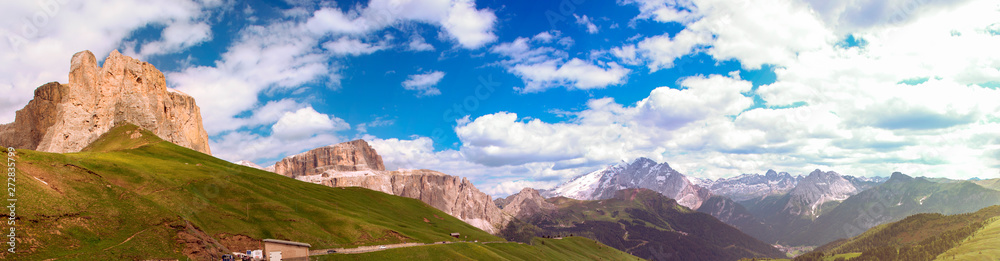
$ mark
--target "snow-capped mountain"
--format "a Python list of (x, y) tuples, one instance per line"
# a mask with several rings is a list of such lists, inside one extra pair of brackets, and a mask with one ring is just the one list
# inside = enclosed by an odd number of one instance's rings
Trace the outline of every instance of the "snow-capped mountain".
[(707, 179), (695, 179), (696, 184), (702, 187), (710, 190), (713, 194), (728, 197), (735, 201), (743, 201), (755, 198), (761, 198), (770, 195), (787, 193), (793, 189), (803, 178), (801, 175), (793, 176), (786, 172), (777, 172), (773, 170), (768, 170), (765, 175), (755, 174), (743, 174), (738, 176), (727, 178), (721, 178), (714, 181)]
[(242, 160), (234, 162), (234, 164), (250, 167), (259, 169), (263, 169), (262, 167), (252, 162), (245, 160)]
[(569, 198), (584, 200), (591, 200), (612, 198), (618, 190), (630, 188), (646, 188), (660, 193), (675, 200), (681, 205), (693, 209), (698, 209), (701, 205), (710, 195), (709, 191), (694, 184), (684, 175), (669, 167), (668, 163), (658, 163), (650, 159), (642, 157), (635, 160), (630, 163), (624, 162), (614, 165), (586, 174), (577, 177), (550, 190), (544, 191), (542, 195), (548, 197), (563, 196)]

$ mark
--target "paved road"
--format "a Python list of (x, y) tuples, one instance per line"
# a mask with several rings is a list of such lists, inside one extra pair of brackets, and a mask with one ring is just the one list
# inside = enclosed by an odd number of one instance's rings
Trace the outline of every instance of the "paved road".
[[(314, 250), (310, 250), (310, 256), (317, 255), (327, 255), (329, 250), (333, 250), (337, 253), (344, 254), (354, 254), (371, 252), (397, 248), (420, 246), (438, 244), (444, 244), (457, 243), (450, 241), (442, 241), (444, 242), (424, 243), (411, 243), (389, 244), (377, 246), (362, 246), (354, 248), (337, 248)], [(500, 241), (493, 241), (491, 242), (475, 242), (480, 244), (497, 243), (510, 243), (512, 242)], [(457, 241), (461, 242), (474, 243), (471, 241)]]

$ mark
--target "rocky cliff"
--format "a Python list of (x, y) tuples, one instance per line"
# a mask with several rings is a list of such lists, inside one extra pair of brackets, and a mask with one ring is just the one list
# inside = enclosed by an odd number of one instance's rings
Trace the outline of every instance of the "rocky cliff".
[(81, 51), (72, 57), (68, 84), (53, 82), (43, 85), (35, 90), (34, 97), (23, 109), (17, 111), (15, 121), (0, 126), (0, 144), (17, 148), (59, 153), (78, 152), (114, 126), (121, 123), (130, 123), (152, 132), (163, 139), (210, 155), (208, 136), (202, 125), (200, 110), (192, 97), (174, 90), (167, 88), (163, 74), (152, 65), (121, 54), (117, 51), (112, 52), (105, 60), (102, 67), (98, 66), (94, 55), (88, 51)]
[(545, 200), (536, 189), (529, 188), (524, 188), (519, 193), (511, 195), (498, 202), (503, 202), (502, 211), (515, 217), (520, 219), (524, 219), (544, 212), (550, 212), (555, 210), (557, 206)]
[(408, 170), (386, 171), (380, 156), (363, 140), (353, 141), (315, 149), (304, 153), (286, 158), (275, 164), (274, 169), (276, 173), (309, 182), (335, 187), (362, 187), (395, 195), (417, 199), (485, 231), (496, 234), (511, 219), (510, 215), (504, 214), (493, 202), (490, 196), (480, 191), (467, 179), (429, 170)]
[(368, 170), (383, 171), (385, 170), (381, 157), (363, 140), (355, 140), (353, 141), (317, 148), (303, 153), (285, 158), (281, 160), (274, 165), (274, 172), (294, 178), (300, 176), (306, 176), (322, 174), (328, 171), (340, 172), (341, 171), (364, 171)]

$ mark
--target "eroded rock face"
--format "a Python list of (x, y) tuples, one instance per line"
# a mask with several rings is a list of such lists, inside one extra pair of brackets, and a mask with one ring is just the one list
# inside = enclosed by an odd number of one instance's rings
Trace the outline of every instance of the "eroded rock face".
[(363, 140), (353, 141), (315, 149), (304, 153), (283, 159), (274, 165), (274, 172), (301, 180), (333, 187), (362, 187), (386, 193), (420, 200), (425, 203), (487, 232), (496, 233), (510, 220), (510, 216), (503, 213), (493, 202), (490, 196), (480, 191), (465, 178), (447, 175), (440, 172), (429, 170), (408, 170), (386, 171), (380, 156)]
[(356, 140), (352, 141), (318, 148), (296, 155), (285, 158), (278, 162), (274, 166), (274, 172), (294, 178), (300, 176), (306, 176), (322, 174), (327, 171), (363, 171), (367, 170), (384, 171), (385, 169), (381, 157), (363, 140)]
[(537, 190), (530, 188), (524, 188), (519, 193), (511, 195), (503, 200), (504, 204), (501, 211), (520, 219), (524, 219), (540, 213), (554, 211), (557, 207), (557, 206), (546, 201)]
[(81, 51), (72, 57), (68, 84), (51, 82), (36, 89), (34, 98), (22, 109), (17, 111), (15, 121), (0, 126), (0, 144), (19, 148), (58, 153), (78, 152), (118, 123), (130, 123), (152, 132), (167, 141), (205, 153), (210, 154), (207, 134), (203, 127), (200, 111), (193, 97), (167, 88), (163, 74), (152, 65), (121, 54), (116, 50), (112, 52), (101, 67), (97, 65), (95, 56), (90, 51)]

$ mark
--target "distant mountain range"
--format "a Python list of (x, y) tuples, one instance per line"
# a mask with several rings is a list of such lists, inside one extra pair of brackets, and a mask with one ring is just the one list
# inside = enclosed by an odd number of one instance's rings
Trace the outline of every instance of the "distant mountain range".
[[(508, 226), (508, 230), (518, 229), (532, 232), (534, 236), (559, 237), (572, 235), (589, 237), (631, 254), (652, 260), (733, 260), (741, 258), (765, 257), (772, 258), (784, 257), (783, 253), (773, 247), (721, 222), (707, 214), (694, 211), (659, 193), (648, 189), (628, 189), (616, 191), (611, 197), (598, 200), (579, 200), (562, 197), (542, 198), (533, 189), (526, 189), (512, 196), (502, 210), (514, 213), (524, 223)], [(514, 228), (520, 226), (529, 228)]]
[(669, 167), (667, 163), (657, 163), (647, 158), (640, 158), (630, 162), (624, 162), (579, 176), (552, 189), (542, 191), (541, 195), (549, 198), (562, 197), (583, 200), (610, 199), (617, 189), (646, 188), (677, 200), (680, 205), (706, 213), (762, 241), (790, 245), (819, 245), (841, 238), (854, 236), (876, 225), (899, 220), (915, 213), (938, 213), (947, 214), (968, 213), (1000, 202), (1000, 179), (984, 180), (960, 180), (913, 178), (897, 172), (890, 177), (857, 177), (830, 171), (816, 170), (804, 176), (770, 170), (764, 174), (748, 174), (714, 180), (690, 178)]
[(756, 198), (762, 198), (769, 195), (788, 193), (792, 189), (804, 178), (800, 175), (793, 176), (786, 172), (777, 172), (773, 170), (768, 170), (765, 175), (755, 174), (744, 174), (729, 178), (722, 178), (715, 180), (694, 178), (693, 181), (699, 186), (709, 189), (713, 194), (727, 197), (736, 201), (743, 201)]

